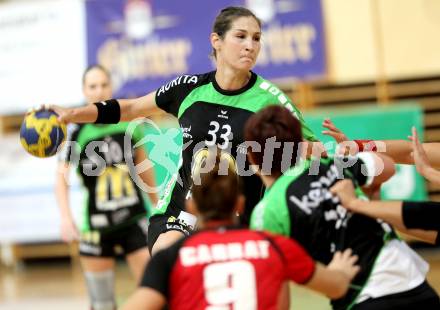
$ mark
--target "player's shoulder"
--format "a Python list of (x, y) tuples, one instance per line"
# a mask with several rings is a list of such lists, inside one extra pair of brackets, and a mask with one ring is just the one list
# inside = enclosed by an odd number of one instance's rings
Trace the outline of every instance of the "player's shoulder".
[(190, 90), (209, 83), (212, 77), (213, 72), (206, 72), (208, 73), (194, 74), (187, 74), (181, 75), (177, 77), (165, 84), (160, 87), (157, 91), (156, 96), (160, 96), (168, 91), (173, 88), (183, 88), (187, 90)]
[(291, 100), (278, 86), (266, 79), (259, 75), (257, 77), (253, 90), (261, 98), (265, 98), (265, 106), (273, 104), (280, 104), (284, 106), (293, 113), (296, 110)]

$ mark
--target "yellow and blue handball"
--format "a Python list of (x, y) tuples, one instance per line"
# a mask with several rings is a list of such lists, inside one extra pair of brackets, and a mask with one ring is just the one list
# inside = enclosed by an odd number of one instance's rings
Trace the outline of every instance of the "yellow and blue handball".
[(20, 131), (20, 140), (23, 147), (29, 154), (39, 157), (46, 157), (53, 156), (57, 151), (59, 146), (62, 144), (66, 137), (66, 125), (58, 121), (56, 113), (50, 110), (41, 110), (39, 111), (34, 111), (26, 115), (23, 121)]

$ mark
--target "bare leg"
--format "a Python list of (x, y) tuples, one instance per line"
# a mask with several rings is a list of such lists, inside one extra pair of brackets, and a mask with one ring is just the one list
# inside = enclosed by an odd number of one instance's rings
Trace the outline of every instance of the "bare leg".
[(149, 261), (150, 257), (150, 255), (147, 247), (146, 247), (139, 249), (127, 255), (126, 258), (127, 262), (132, 273), (136, 281), (136, 283), (140, 283), (145, 267)]
[(164, 233), (160, 234), (153, 246), (152, 251), (153, 256), (156, 252), (160, 250), (168, 247), (184, 236), (185, 235), (181, 232), (172, 230)]

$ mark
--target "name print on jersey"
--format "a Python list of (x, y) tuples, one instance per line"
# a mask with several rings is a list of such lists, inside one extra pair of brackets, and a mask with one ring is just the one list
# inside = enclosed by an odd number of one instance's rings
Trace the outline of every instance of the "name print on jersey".
[(233, 260), (254, 259), (265, 259), (269, 257), (269, 248), (270, 242), (266, 240), (249, 240), (243, 243), (236, 242), (232, 243), (220, 243), (209, 245), (199, 245), (195, 247), (187, 246), (180, 249), (180, 259), (183, 266), (187, 267), (199, 264), (206, 264), (214, 262), (220, 262)]
[(198, 78), (197, 76), (187, 75), (183, 75), (173, 80), (160, 88), (157, 93), (157, 96), (159, 96), (167, 91), (172, 87), (174, 87), (183, 83), (184, 84), (195, 84), (198, 82)]

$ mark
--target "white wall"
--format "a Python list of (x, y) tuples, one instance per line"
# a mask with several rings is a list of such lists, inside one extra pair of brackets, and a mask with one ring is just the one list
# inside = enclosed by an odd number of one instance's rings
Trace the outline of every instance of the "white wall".
[(5, 114), (25, 112), (28, 108), (44, 103), (55, 103), (63, 105), (78, 103), (82, 102), (81, 81), (81, 76), (86, 64), (86, 56), (85, 17), (84, 0), (40, 0), (38, 1), (11, 1), (0, 3), (0, 115)]

